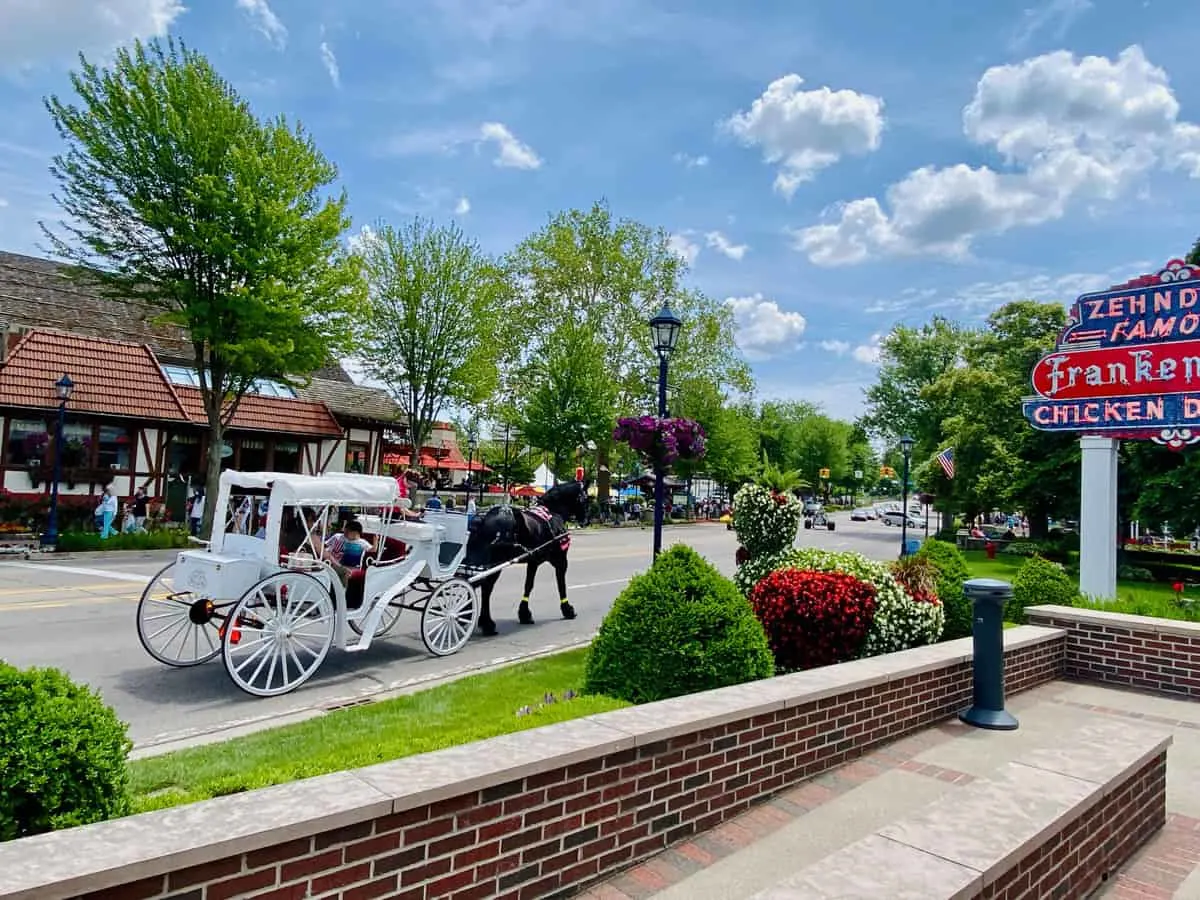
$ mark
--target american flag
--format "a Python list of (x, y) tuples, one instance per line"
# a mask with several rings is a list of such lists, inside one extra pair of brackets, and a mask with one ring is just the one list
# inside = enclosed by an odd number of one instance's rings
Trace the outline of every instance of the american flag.
[(948, 479), (953, 479), (955, 475), (954, 452), (953, 446), (944, 450), (936, 456), (936, 460), (940, 464)]

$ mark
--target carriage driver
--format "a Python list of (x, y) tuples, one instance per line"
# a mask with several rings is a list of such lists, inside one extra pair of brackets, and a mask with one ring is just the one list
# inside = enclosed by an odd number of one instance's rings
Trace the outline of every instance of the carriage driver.
[(327, 539), (324, 546), (324, 556), (338, 574), (345, 587), (349, 572), (360, 567), (366, 554), (374, 551), (374, 546), (363, 537), (363, 525), (353, 518), (345, 523), (342, 531), (334, 534)]

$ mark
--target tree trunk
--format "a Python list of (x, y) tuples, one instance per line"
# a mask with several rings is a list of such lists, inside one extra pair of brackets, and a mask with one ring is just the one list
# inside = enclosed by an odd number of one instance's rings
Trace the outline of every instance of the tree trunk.
[(610, 458), (607, 448), (601, 446), (597, 452), (597, 469), (594, 475), (597, 488), (597, 498), (599, 503), (603, 505), (607, 502), (610, 494), (611, 476), (608, 463)]
[(216, 502), (219, 491), (224, 432), (225, 428), (218, 415), (215, 423), (210, 421), (206, 471), (204, 513), (199, 538), (210, 539), (212, 531), (212, 527), (216, 512)]

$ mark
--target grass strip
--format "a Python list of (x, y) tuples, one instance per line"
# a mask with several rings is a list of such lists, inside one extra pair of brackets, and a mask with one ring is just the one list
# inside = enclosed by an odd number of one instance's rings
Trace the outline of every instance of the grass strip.
[[(135, 812), (158, 809), (365, 766), (624, 707), (626, 703), (605, 697), (591, 696), (562, 700), (566, 690), (581, 690), (587, 648), (549, 656), (456, 681), (397, 698), (337, 711), (317, 718), (213, 744), (175, 751), (129, 763)], [(547, 693), (553, 693), (559, 702), (542, 704)], [(533, 710), (519, 717), (517, 711), (527, 706)]]

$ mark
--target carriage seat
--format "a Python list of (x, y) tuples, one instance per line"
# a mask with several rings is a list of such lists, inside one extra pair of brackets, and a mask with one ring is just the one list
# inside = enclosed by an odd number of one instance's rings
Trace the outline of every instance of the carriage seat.
[[(438, 538), (438, 529), (435, 525), (419, 522), (403, 521), (392, 523), (388, 529), (390, 534), (406, 540), (410, 543), (433, 542)], [(395, 539), (389, 536), (389, 540)]]
[(346, 593), (348, 609), (359, 609), (364, 601), (365, 580), (368, 567), (394, 563), (403, 560), (407, 554), (407, 544), (397, 538), (389, 537), (383, 539), (380, 546), (375, 536), (367, 535), (368, 539), (377, 544), (377, 550), (365, 555), (362, 565), (347, 572)]

